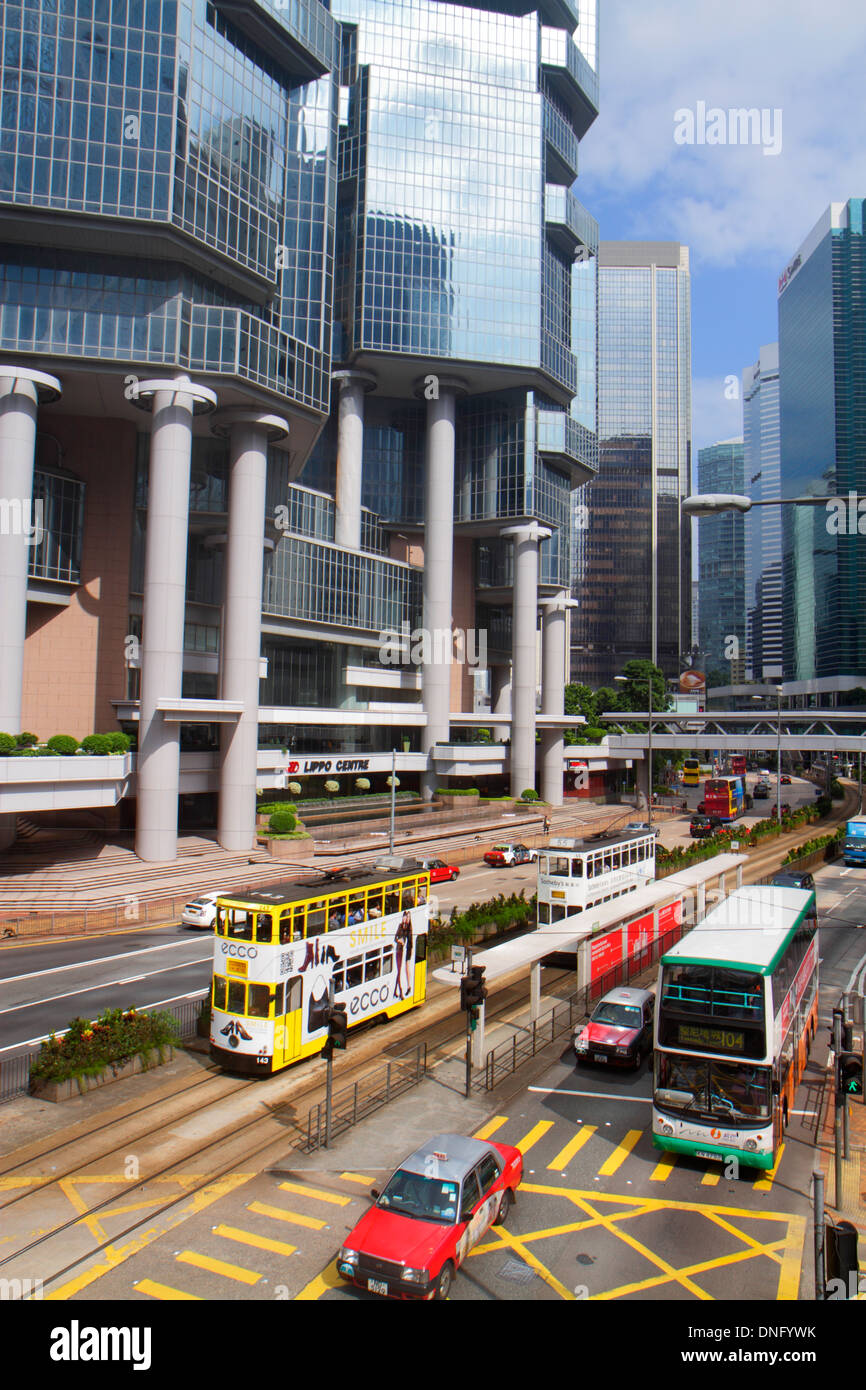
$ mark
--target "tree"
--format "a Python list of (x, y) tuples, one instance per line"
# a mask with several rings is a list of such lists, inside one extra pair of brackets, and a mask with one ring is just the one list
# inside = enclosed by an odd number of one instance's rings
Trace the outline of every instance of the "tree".
[(619, 708), (624, 710), (643, 711), (647, 710), (648, 679), (652, 677), (652, 707), (654, 712), (667, 710), (669, 706), (669, 699), (664, 673), (648, 659), (634, 659), (624, 665), (622, 674), (627, 678), (626, 683), (619, 683)]

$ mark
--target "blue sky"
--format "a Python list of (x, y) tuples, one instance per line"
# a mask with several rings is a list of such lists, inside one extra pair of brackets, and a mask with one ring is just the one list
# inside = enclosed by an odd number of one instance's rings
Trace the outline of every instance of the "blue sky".
[[(776, 340), (776, 287), (778, 277), (829, 203), (866, 195), (866, 8), (862, 0), (724, 0), (600, 0), (600, 117), (581, 143), (581, 170), (575, 192), (600, 223), (601, 238), (679, 240), (690, 247), (692, 277), (693, 453), (708, 443), (742, 433), (741, 401), (725, 398), (725, 379), (756, 361), (760, 345)], [(765, 155), (760, 145), (680, 144), (675, 141), (675, 111), (697, 110), (699, 101), (708, 109), (755, 108), (781, 112), (772, 128), (781, 134), (779, 153)]]

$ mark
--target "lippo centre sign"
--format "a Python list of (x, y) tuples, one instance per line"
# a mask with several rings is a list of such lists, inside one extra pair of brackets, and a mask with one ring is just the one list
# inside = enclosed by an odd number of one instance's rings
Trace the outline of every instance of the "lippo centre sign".
[(335, 756), (312, 756), (287, 760), (285, 771), (290, 775), (320, 775), (390, 771), (392, 764), (391, 753), (378, 755), (358, 756), (345, 755)]

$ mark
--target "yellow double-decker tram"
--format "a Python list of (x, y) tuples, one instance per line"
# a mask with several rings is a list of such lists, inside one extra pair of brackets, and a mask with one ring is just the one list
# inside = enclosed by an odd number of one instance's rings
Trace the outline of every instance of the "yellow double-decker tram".
[(339, 870), (303, 881), (280, 884), (248, 894), (218, 898), (215, 928), (210, 1051), (214, 1061), (233, 1071), (268, 1075), (321, 1050), (327, 1038), (329, 1001), (345, 1005), (349, 1028), (374, 1019), (385, 1021), (421, 1004), (425, 998), (430, 874), (408, 860), (401, 869), (392, 862), (371, 870)]

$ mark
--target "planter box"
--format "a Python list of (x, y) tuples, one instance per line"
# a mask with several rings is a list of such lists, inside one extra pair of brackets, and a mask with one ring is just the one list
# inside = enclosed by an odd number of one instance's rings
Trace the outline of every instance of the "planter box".
[(438, 798), (444, 808), (449, 809), (464, 809), (476, 806), (480, 803), (480, 794), (473, 794), (467, 795), (463, 794), (451, 795), (445, 792), (441, 792)]
[(311, 836), (300, 839), (294, 839), (282, 840), (263, 837), (260, 841), (273, 858), (283, 860), (306, 859), (313, 851), (313, 841)]
[(65, 1101), (115, 1081), (121, 1080), (170, 1062), (174, 1055), (174, 1047), (166, 1045), (161, 1049), (152, 1048), (146, 1055), (147, 1066), (142, 1065), (141, 1057), (137, 1055), (124, 1063), (110, 1064), (97, 1075), (73, 1078), (61, 1082), (36, 1080), (31, 1083), (31, 1092), (34, 1097), (54, 1103)]

